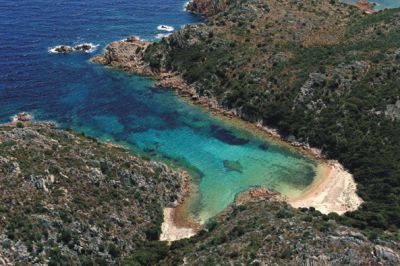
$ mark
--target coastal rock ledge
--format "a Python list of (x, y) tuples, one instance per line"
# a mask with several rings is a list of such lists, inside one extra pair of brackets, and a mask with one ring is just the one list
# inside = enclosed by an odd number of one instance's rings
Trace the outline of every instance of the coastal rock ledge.
[(140, 75), (150, 76), (154, 75), (154, 74), (150, 67), (144, 63), (143, 59), (145, 51), (150, 46), (151, 42), (144, 41), (134, 36), (129, 36), (126, 40), (122, 41), (113, 42), (107, 46), (105, 54), (97, 55), (91, 59), (92, 62), (108, 66), (114, 68), (126, 71), (130, 73), (134, 73)]

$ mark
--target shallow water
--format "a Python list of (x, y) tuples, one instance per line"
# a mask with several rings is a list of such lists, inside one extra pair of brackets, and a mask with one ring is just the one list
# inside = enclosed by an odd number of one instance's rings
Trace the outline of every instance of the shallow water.
[[(378, 10), (382, 10), (388, 8), (395, 8), (400, 7), (400, 0), (374, 0), (368, 2), (375, 3), (376, 3), (376, 5), (375, 9)], [(354, 3), (358, 1), (359, 0), (350, 0), (351, 3), (352, 2)], [(344, 2), (349, 2), (349, 1), (349, 0), (344, 0)]]
[(155, 39), (157, 35), (166, 32), (156, 29), (161, 23), (179, 29), (182, 24), (199, 22), (199, 18), (183, 12), (184, 1), (162, 0), (108, 1), (104, 0), (94, 1), (79, 0), (67, 1), (22, 0), (18, 1), (0, 0), (0, 91), (0, 122), (6, 122), (17, 112), (25, 111), (33, 113), (37, 120), (50, 120), (58, 122), (60, 126), (72, 128), (91, 136), (124, 144), (137, 153), (189, 169), (199, 189), (199, 193), (190, 212), (203, 221), (216, 214), (231, 203), (236, 193), (257, 184), (292, 196), (299, 195), (312, 182), (315, 175), (316, 165), (313, 161), (265, 139), (261, 139), (249, 131), (217, 118), (211, 116), (200, 108), (187, 104), (172, 91), (153, 88), (151, 80), (114, 71), (92, 64), (88, 60), (93, 54), (82, 53), (64, 54), (50, 54), (48, 48), (61, 44), (74, 45), (87, 42), (99, 45), (97, 52), (101, 52), (107, 43), (124, 38), (131, 34), (147, 39)]

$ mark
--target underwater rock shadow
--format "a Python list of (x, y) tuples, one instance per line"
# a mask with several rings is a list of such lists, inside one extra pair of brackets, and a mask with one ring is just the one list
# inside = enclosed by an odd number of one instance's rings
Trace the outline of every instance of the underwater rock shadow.
[(231, 131), (227, 130), (215, 125), (211, 125), (210, 128), (211, 133), (213, 137), (221, 141), (230, 145), (244, 145), (250, 142), (250, 140), (243, 138), (238, 137), (234, 135)]

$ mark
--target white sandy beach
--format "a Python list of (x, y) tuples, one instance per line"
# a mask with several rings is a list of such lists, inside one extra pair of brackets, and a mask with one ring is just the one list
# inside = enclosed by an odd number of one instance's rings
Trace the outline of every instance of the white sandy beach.
[(309, 190), (299, 197), (289, 200), (289, 204), (295, 208), (304, 207), (313, 207), (325, 214), (332, 212), (342, 214), (348, 211), (353, 211), (357, 209), (363, 201), (356, 193), (356, 189), (357, 187), (353, 177), (349, 172), (345, 170), (341, 164), (336, 161), (327, 161), (328, 169), (325, 169), (326, 173), (322, 173), (322, 177), (315, 181), (315, 182)]

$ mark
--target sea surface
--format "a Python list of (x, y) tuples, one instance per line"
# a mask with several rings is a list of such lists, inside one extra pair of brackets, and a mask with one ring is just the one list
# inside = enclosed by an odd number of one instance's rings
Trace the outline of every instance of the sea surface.
[[(397, 8), (400, 7), (400, 0), (371, 0), (368, 2), (374, 3), (376, 4), (375, 9), (377, 10), (381, 10), (393, 8)], [(359, 0), (344, 0), (344, 2), (352, 2), (354, 3), (358, 1)]]
[[(180, 0), (99, 0), (95, 1), (81, 0), (60, 1), (36, 0), (0, 0), (0, 122), (7, 122), (14, 114), (24, 111), (32, 113), (36, 119), (54, 121), (64, 128), (70, 128), (105, 141), (111, 141), (125, 145), (133, 152), (189, 170), (199, 190), (190, 211), (200, 221), (205, 221), (219, 212), (232, 202), (236, 194), (253, 186), (260, 185), (293, 196), (299, 195), (313, 182), (317, 167), (316, 162), (241, 127), (212, 116), (200, 108), (187, 103), (170, 90), (154, 88), (152, 80), (107, 69), (89, 62), (90, 57), (102, 51), (109, 42), (123, 39), (132, 34), (148, 40), (155, 40), (169, 32), (157, 30), (158, 25), (164, 24), (178, 29), (184, 24), (200, 22), (200, 18), (185, 12), (183, 8), (185, 2)], [(82, 43), (93, 43), (98, 49), (92, 53), (55, 54), (48, 50), (59, 44), (75, 45)]]

